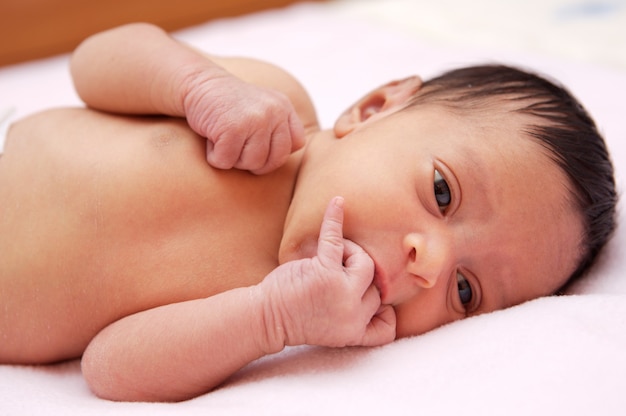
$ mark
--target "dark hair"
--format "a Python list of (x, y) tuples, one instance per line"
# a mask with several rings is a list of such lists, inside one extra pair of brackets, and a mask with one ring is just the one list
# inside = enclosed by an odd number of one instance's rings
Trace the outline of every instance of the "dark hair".
[(550, 156), (565, 173), (570, 181), (572, 199), (582, 215), (584, 230), (581, 246), (582, 252), (577, 267), (567, 280), (566, 285), (582, 276), (588, 270), (602, 248), (610, 238), (616, 226), (616, 213), (617, 196), (613, 168), (606, 145), (594, 122), (587, 112), (568, 90), (555, 82), (523, 70), (502, 65), (482, 65), (452, 70), (425, 82), (410, 102), (409, 106), (436, 102), (453, 110), (464, 112), (484, 110), (488, 105), (502, 105), (506, 101), (515, 113), (533, 116), (537, 124), (527, 126), (525, 132), (548, 150)]

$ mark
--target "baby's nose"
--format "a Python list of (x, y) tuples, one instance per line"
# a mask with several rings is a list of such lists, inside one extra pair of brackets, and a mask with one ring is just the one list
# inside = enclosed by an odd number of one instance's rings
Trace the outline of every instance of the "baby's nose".
[(441, 236), (430, 235), (422, 233), (410, 233), (405, 236), (404, 241), (404, 247), (407, 253), (407, 270), (410, 275), (413, 276), (417, 285), (424, 288), (430, 288), (434, 287), (439, 279), (448, 271), (451, 257), (450, 246), (449, 242), (445, 237)]

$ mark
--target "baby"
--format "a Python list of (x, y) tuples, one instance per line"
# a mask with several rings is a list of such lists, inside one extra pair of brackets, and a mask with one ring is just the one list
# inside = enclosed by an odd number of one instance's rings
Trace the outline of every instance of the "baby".
[(488, 312), (554, 293), (585, 272), (613, 230), (616, 196), (612, 167), (604, 143), (586, 112), (565, 90), (535, 75), (499, 65), (457, 69), (424, 83), (418, 76), (388, 83), (368, 93), (339, 117), (332, 130), (320, 130), (312, 104), (302, 86), (287, 73), (272, 65), (249, 59), (208, 57), (176, 41), (154, 26), (134, 23), (90, 37), (76, 51), (70, 63), (76, 89), (90, 109), (56, 109), (28, 117), (11, 125), (0, 167), (0, 363), (48, 363), (80, 357), (85, 378), (97, 396), (114, 400), (182, 400), (210, 391), (247, 363), (290, 345), (377, 346), (470, 316)]

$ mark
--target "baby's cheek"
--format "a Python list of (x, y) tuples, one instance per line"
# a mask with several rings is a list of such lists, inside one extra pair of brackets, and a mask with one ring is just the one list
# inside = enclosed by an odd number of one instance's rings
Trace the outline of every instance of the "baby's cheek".
[(397, 323), (396, 326), (396, 338), (401, 338), (411, 336), (420, 335), (459, 318), (450, 315), (444, 305), (439, 306), (422, 299), (415, 298), (395, 307)]

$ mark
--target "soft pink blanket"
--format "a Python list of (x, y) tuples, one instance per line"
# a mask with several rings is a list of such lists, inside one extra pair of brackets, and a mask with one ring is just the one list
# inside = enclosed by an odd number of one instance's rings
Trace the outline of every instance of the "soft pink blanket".
[[(509, 309), (451, 324), (423, 336), (402, 340), (381, 348), (354, 348), (339, 350), (308, 347), (291, 348), (247, 366), (220, 389), (190, 401), (175, 404), (113, 403), (94, 398), (82, 378), (78, 360), (49, 367), (0, 366), (0, 415), (230, 415), (304, 415), (351, 414), (436, 415), (471, 414), (515, 415), (543, 414), (622, 415), (626, 405), (626, 229), (621, 227), (598, 266), (585, 282), (575, 287), (569, 296), (540, 299)], [(514, 63), (535, 68), (562, 80), (584, 101), (606, 136), (615, 161), (621, 190), (626, 176), (626, 127), (625, 118), (626, 66), (536, 50), (482, 44), (474, 47), (400, 29), (363, 15), (355, 15), (331, 3), (299, 6), (236, 19), (212, 22), (178, 33), (178, 37), (212, 53), (252, 55), (281, 64), (295, 74), (311, 92), (324, 126), (330, 126), (342, 109), (366, 91), (389, 80), (417, 73), (427, 76), (449, 67), (487, 60)], [(0, 109), (14, 107), (20, 116), (50, 106), (80, 104), (73, 92), (67, 71), (67, 55), (56, 58), (0, 69)], [(592, 16), (580, 25), (582, 30), (612, 23)], [(624, 25), (615, 28), (616, 34), (626, 40)], [(544, 33), (543, 39), (567, 40)], [(615, 54), (626, 54), (626, 49), (613, 50)], [(562, 48), (577, 46), (565, 43)], [(622, 211), (620, 221), (626, 220)]]

